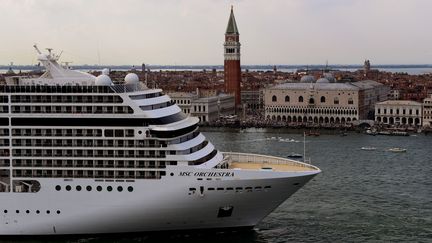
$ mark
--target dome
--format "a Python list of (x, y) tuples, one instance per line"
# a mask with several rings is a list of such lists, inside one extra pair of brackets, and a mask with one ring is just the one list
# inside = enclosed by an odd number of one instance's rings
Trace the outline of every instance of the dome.
[(330, 73), (324, 73), (323, 77), (325, 78), (330, 82), (335, 82), (335, 80), (334, 76)]
[(304, 75), (306, 76), (302, 76), (300, 80), (300, 82), (305, 83), (310, 83), (315, 82), (315, 80), (314, 76), (310, 75)]
[(100, 86), (108, 86), (112, 85), (112, 81), (111, 81), (110, 77), (104, 74), (102, 74), (97, 77), (96, 77), (95, 81), (95, 85)]
[(100, 72), (104, 75), (109, 75), (109, 69), (107, 68), (105, 68)]
[(326, 78), (321, 78), (317, 80), (316, 83), (330, 83), (330, 81)]
[(139, 78), (137, 74), (133, 73), (129, 73), (125, 76), (124, 80), (126, 84), (137, 84), (139, 82)]

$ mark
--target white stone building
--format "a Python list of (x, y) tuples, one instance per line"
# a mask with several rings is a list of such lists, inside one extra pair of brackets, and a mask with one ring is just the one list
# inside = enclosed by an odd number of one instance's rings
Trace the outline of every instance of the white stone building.
[(204, 97), (200, 97), (196, 93), (180, 92), (175, 92), (173, 93), (167, 93), (171, 98), (181, 109), (183, 113), (192, 115), (199, 118), (201, 123), (205, 123), (214, 121), (218, 119), (222, 115), (231, 115), (235, 113), (235, 101), (234, 96), (225, 94), (220, 94), (216, 96)]
[(416, 126), (421, 126), (422, 122), (422, 103), (417, 102), (413, 101), (403, 100), (388, 100), (383, 102), (377, 103), (375, 106), (375, 121), (381, 124), (395, 125)]
[(328, 78), (320, 78), (315, 82), (311, 79), (304, 78), (301, 83), (287, 83), (275, 86), (265, 89), (264, 94), (264, 103), (266, 119), (292, 123), (339, 124), (349, 123), (353, 121), (367, 119), (371, 112), (373, 113), (374, 104), (378, 101), (386, 100), (389, 89), (383, 85), (377, 82), (369, 80), (350, 83), (331, 83)]
[(422, 120), (423, 126), (428, 127), (432, 127), (432, 94), (430, 94), (430, 96), (424, 99), (423, 104), (423, 122)]

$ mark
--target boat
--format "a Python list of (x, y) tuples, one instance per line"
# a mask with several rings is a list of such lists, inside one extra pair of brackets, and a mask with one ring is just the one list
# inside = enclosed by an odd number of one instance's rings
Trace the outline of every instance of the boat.
[(394, 148), (387, 149), (389, 150), (387, 151), (399, 153), (402, 152), (406, 152), (407, 150), (407, 149), (396, 147)]
[(309, 130), (311, 131), (305, 132), (306, 136), (320, 136), (320, 132), (318, 131), (313, 131)]
[(377, 149), (375, 147), (365, 146), (366, 147), (361, 147), (361, 150), (369, 151), (373, 151)]
[(303, 155), (296, 153), (292, 153), (288, 155), (287, 154), (287, 158), (295, 159), (299, 159), (303, 158)]
[(365, 146), (367, 147), (362, 147), (360, 148), (361, 150), (370, 151), (376, 150), (376, 148), (374, 147)]
[(37, 58), (47, 70), (41, 77), (10, 77), (0, 88), (0, 221), (0, 236), (73, 235), (216, 229), (220, 230), (249, 229), (253, 227), (321, 171), (311, 164), (274, 156), (234, 152), (220, 152), (200, 131), (198, 125), (199, 119), (182, 113), (180, 108), (160, 89), (149, 88), (135, 73), (128, 73), (122, 81), (112, 81), (108, 70), (104, 69), (97, 77), (90, 74), (66, 68), (59, 64), (59, 56), (50, 49), (43, 53), (34, 45), (38, 54)]

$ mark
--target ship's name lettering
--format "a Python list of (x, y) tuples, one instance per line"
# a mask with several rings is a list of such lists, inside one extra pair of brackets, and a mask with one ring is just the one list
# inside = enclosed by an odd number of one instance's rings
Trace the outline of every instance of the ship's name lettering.
[(205, 177), (234, 177), (234, 172), (181, 172), (180, 171), (179, 176), (188, 176)]

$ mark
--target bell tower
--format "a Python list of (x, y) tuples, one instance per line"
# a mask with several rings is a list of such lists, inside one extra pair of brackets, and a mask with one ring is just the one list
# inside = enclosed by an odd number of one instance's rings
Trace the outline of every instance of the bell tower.
[(225, 35), (224, 50), (224, 76), (225, 92), (231, 94), (235, 95), (235, 101), (236, 107), (239, 107), (241, 100), (241, 92), (240, 87), (241, 79), (240, 56), (240, 49), (239, 34), (234, 15), (233, 11), (233, 7), (231, 5), (231, 11)]

